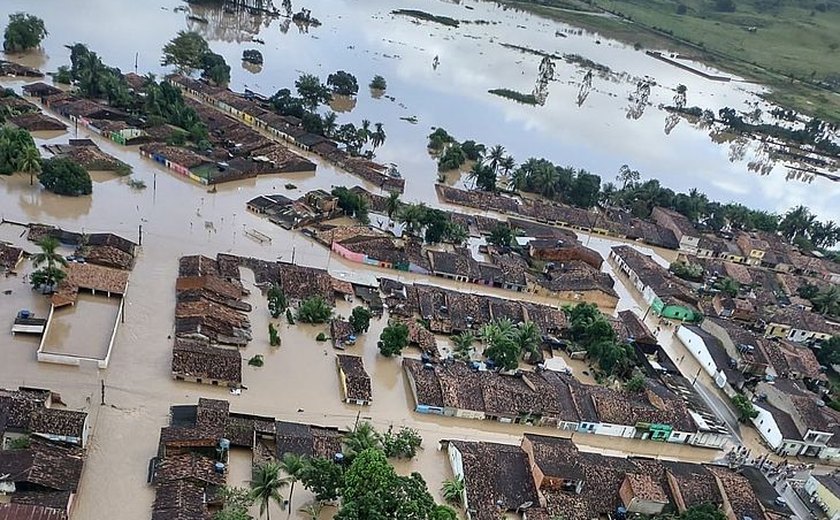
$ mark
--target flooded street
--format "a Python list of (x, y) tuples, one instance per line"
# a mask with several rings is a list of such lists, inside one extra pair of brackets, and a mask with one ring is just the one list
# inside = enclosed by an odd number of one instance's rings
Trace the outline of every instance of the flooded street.
[[(558, 76), (543, 107), (530, 107), (488, 94), (486, 90), (501, 87), (531, 92), (539, 57), (499, 45), (508, 42), (555, 52), (578, 53), (632, 77), (650, 75), (659, 83), (650, 96), (652, 105), (669, 102), (677, 83), (688, 85), (689, 104), (743, 107), (756, 88), (742, 83), (713, 83), (663, 63), (624, 45), (570, 32), (566, 38), (555, 35), (570, 28), (484, 3), (469, 2), (473, 10), (442, 2), (356, 2), (317, 0), (306, 5), (324, 24), (305, 35), (293, 25), (283, 32), (280, 20), (264, 20), (196, 10), (210, 23), (189, 22), (172, 8), (185, 4), (171, 0), (156, 3), (89, 0), (70, 8), (57, 0), (4, 0), (0, 17), (22, 9), (44, 18), (49, 32), (42, 54), (26, 57), (26, 63), (49, 70), (70, 62), (65, 44), (84, 41), (109, 64), (132, 71), (161, 73), (159, 48), (182, 28), (199, 30), (232, 66), (232, 89), (250, 88), (268, 94), (290, 85), (302, 70), (325, 76), (341, 67), (357, 76), (362, 87), (353, 110), (339, 113), (339, 122), (382, 121), (389, 136), (377, 159), (396, 163), (407, 181), (405, 199), (444, 208), (435, 195), (436, 167), (424, 148), (430, 126), (442, 126), (459, 138), (502, 144), (521, 161), (533, 154), (602, 174), (607, 181), (624, 162), (675, 189), (699, 188), (712, 197), (779, 211), (805, 199), (820, 217), (840, 218), (832, 201), (840, 187), (819, 179), (810, 185), (785, 181), (781, 171), (757, 180), (740, 161), (730, 163), (726, 148), (711, 144), (705, 133), (680, 123), (666, 138), (662, 130), (665, 114), (652, 106), (636, 120), (625, 116), (628, 95), (635, 85), (626, 79), (596, 79), (594, 90), (580, 107), (575, 102), (583, 72), (568, 61), (558, 62)], [(120, 325), (108, 369), (51, 365), (36, 362), (37, 339), (2, 332), (3, 359), (0, 386), (43, 386), (61, 393), (70, 408), (89, 410), (93, 434), (73, 518), (99, 520), (148, 518), (155, 491), (145, 483), (148, 461), (156, 453), (159, 429), (167, 423), (170, 404), (194, 404), (200, 396), (231, 400), (231, 410), (329, 426), (351, 427), (358, 415), (382, 430), (393, 424), (414, 427), (424, 437), (424, 449), (413, 463), (397, 463), (400, 472), (421, 471), (435, 495), (442, 480), (451, 476), (445, 454), (436, 449), (441, 439), (466, 439), (516, 443), (524, 431), (555, 432), (522, 426), (416, 414), (399, 361), (378, 356), (376, 341), (388, 318), (372, 321), (371, 328), (348, 353), (361, 355), (373, 382), (373, 405), (362, 409), (341, 402), (333, 348), (314, 339), (327, 327), (278, 323), (283, 345), (269, 347), (267, 328), (270, 317), (250, 271), (242, 270), (243, 283), (251, 290), (253, 340), (242, 352), (245, 360), (259, 353), (266, 359), (263, 368), (243, 366), (244, 392), (234, 397), (222, 388), (173, 381), (170, 368), (178, 258), (183, 255), (225, 252), (324, 268), (340, 278), (360, 280), (382, 275), (457, 289), (546, 302), (544, 298), (364, 266), (341, 259), (298, 233), (286, 231), (245, 210), (245, 202), (262, 193), (282, 193), (295, 199), (311, 189), (362, 184), (358, 179), (319, 161), (316, 173), (261, 177), (218, 186), (216, 194), (140, 157), (135, 148), (124, 147), (72, 127), (68, 133), (36, 136), (38, 144), (63, 143), (70, 137), (92, 137), (104, 151), (133, 166), (132, 178), (146, 182), (146, 189), (130, 188), (127, 178), (106, 174), (94, 175), (93, 196), (66, 199), (30, 185), (28, 175), (0, 176), (0, 218), (23, 223), (41, 222), (83, 232), (110, 231), (142, 243), (126, 296), (125, 323)], [(716, 450), (577, 434), (581, 449), (706, 461), (722, 455)], [(31, 291), (23, 278), (28, 266), (17, 276), (0, 280), (0, 313), (8, 325), (17, 311), (25, 308), (45, 317), (48, 301)], [(388, 14), (396, 7), (414, 7), (457, 18), (495, 22), (451, 29)], [(92, 326), (72, 331), (73, 343), (95, 350), (109, 339), (96, 319)], [(239, 66), (241, 51), (258, 47), (266, 56), (265, 66), (256, 74)], [(247, 454), (235, 452), (229, 483), (246, 486), (248, 477)], [(20, 226), (0, 225), (0, 237), (35, 253), (37, 246), (26, 241)], [(618, 281), (619, 307), (643, 314), (646, 307)], [(388, 79), (387, 97), (372, 98), (365, 87), (375, 73)], [(606, 256), (616, 241), (580, 235), (583, 242)], [(292, 518), (304, 519), (297, 509), (312, 497), (297, 485)], [(259, 243), (245, 234), (255, 230), (272, 238)], [(347, 317), (352, 305), (341, 302), (335, 312)], [(100, 405), (100, 381), (105, 380), (105, 405)], [(19, 90), (23, 81), (3, 81), (3, 85)], [(247, 42), (254, 36), (266, 41), (264, 46)], [(430, 64), (437, 55), (441, 64), (435, 71)], [(417, 125), (399, 118), (417, 116)]]

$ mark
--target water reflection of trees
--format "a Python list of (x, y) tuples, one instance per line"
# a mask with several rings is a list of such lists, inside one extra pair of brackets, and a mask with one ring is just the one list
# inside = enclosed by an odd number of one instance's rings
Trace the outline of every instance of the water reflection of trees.
[(577, 96), (576, 103), (578, 107), (581, 107), (589, 95), (592, 89), (593, 73), (591, 70), (588, 70), (584, 76), (583, 80), (578, 91)]
[(249, 41), (263, 29), (270, 25), (272, 18), (265, 13), (251, 11), (244, 7), (238, 7), (233, 4), (227, 4), (223, 7), (218, 6), (188, 4), (187, 16), (193, 16), (205, 19), (208, 23), (187, 19), (187, 30), (198, 32), (207, 40), (231, 42), (239, 42)]
[(648, 103), (649, 97), (651, 92), (652, 80), (646, 77), (637, 81), (636, 88), (629, 96), (629, 102), (626, 113), (626, 118), (637, 120), (643, 115)]

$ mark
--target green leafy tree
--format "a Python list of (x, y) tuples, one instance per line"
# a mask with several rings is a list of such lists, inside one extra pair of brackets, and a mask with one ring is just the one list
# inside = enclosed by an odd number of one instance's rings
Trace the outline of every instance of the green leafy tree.
[(811, 300), (814, 307), (820, 314), (827, 316), (836, 316), (840, 315), (840, 288), (836, 285), (831, 285), (817, 293)]
[(302, 301), (297, 311), (297, 320), (306, 323), (311, 323), (315, 324), (324, 323), (328, 321), (332, 315), (332, 309), (322, 296), (314, 296)]
[(308, 462), (306, 458), (298, 454), (292, 453), (284, 453), (279, 462), (279, 465), (282, 472), (285, 473), (290, 484), (288, 511), (288, 516), (291, 516), (293, 496), (295, 485), (302, 477), (307, 468)]
[(92, 182), (90, 176), (87, 171), (77, 164), (69, 159), (63, 158), (50, 158), (42, 162), (42, 172), (39, 178), (41, 184), (48, 190), (61, 195), (73, 196), (88, 195), (92, 193)]
[(393, 216), (400, 208), (402, 204), (400, 198), (400, 194), (396, 192), (391, 192), (388, 196), (386, 203), (386, 213), (389, 219), (393, 218)]
[(384, 77), (380, 75), (375, 75), (369, 85), (369, 88), (373, 90), (385, 91), (387, 87), (387, 83)]
[(281, 467), (278, 463), (273, 461), (264, 463), (256, 467), (254, 471), (254, 477), (251, 483), (251, 499), (259, 505), (260, 516), (265, 516), (267, 520), (270, 520), (270, 506), (272, 502), (278, 505), (282, 509), (286, 507), (280, 490), (289, 483), (280, 476)]
[(725, 513), (719, 508), (713, 504), (707, 502), (687, 508), (683, 513), (679, 514), (677, 518), (680, 520), (725, 520), (727, 517)]
[(31, 136), (26, 130), (9, 126), (0, 126), (0, 174), (8, 175), (18, 171), (23, 159), (24, 155), (31, 152), (26, 151), (30, 149), (37, 151), (34, 141)]
[(516, 327), (512, 336), (515, 343), (519, 349), (521, 354), (528, 354), (533, 361), (539, 354), (538, 350), (541, 340), (540, 332), (535, 323), (528, 321), (520, 324)]
[(315, 75), (303, 73), (296, 81), (295, 86), (297, 91), (304, 105), (311, 110), (315, 109), (320, 105), (329, 101), (331, 96), (329, 89), (326, 85), (322, 84), (319, 78)]
[(18, 171), (30, 174), (30, 185), (34, 185), (34, 176), (40, 173), (42, 168), (41, 165), (41, 157), (39, 151), (33, 147), (26, 147), (23, 151), (18, 160), (17, 167)]
[(372, 315), (371, 311), (365, 307), (361, 306), (356, 306), (352, 311), (349, 321), (353, 329), (357, 334), (366, 333), (369, 328)]
[(461, 148), (468, 161), (480, 161), (483, 159), (486, 149), (485, 145), (476, 142), (472, 140), (468, 140), (461, 143)]
[(343, 70), (340, 70), (327, 77), (327, 84), (332, 90), (336, 94), (348, 96), (355, 96), (358, 92), (359, 88), (357, 80), (355, 76)]
[(353, 429), (344, 436), (342, 440), (342, 451), (345, 456), (352, 459), (364, 451), (373, 449), (378, 450), (382, 448), (381, 437), (370, 422), (363, 421), (356, 424)]
[(220, 498), (225, 506), (213, 516), (213, 520), (254, 520), (248, 512), (248, 508), (254, 503), (248, 490), (237, 488), (224, 487), (219, 492)]
[(202, 77), (208, 80), (212, 83), (219, 86), (226, 86), (230, 81), (230, 74), (231, 68), (226, 62), (223, 56), (209, 51), (201, 58)]
[(418, 431), (404, 426), (400, 428), (399, 432), (394, 433), (393, 426), (389, 426), (388, 430), (381, 436), (381, 442), (383, 450), (387, 458), (402, 458), (409, 459), (413, 458), (421, 447), (423, 440)]
[(740, 288), (740, 284), (732, 278), (728, 277), (722, 277), (717, 280), (714, 285), (714, 288), (731, 297), (737, 296)]
[(374, 126), (374, 130), (370, 133), (370, 137), (371, 145), (374, 151), (382, 145), (385, 141), (387, 137), (381, 122), (377, 122)]
[(463, 478), (459, 476), (443, 481), (441, 490), (444, 498), (448, 503), (462, 507), (464, 498), (465, 488), (465, 484)]
[(53, 77), (54, 81), (59, 84), (63, 84), (68, 85), (72, 82), (72, 78), (69, 66), (63, 65), (59, 66), (56, 72)]
[(267, 295), (269, 311), (272, 317), (276, 319), (286, 310), (288, 306), (286, 298), (284, 293), (275, 282), (269, 289)]
[(29, 50), (38, 47), (43, 39), (48, 33), (45, 27), (44, 21), (36, 16), (23, 13), (13, 13), (9, 15), (9, 21), (4, 32), (4, 51), (8, 53), (21, 52)]
[(643, 391), (646, 386), (646, 380), (644, 376), (640, 373), (635, 373), (633, 377), (626, 382), (624, 386), (625, 390), (629, 392), (637, 393)]
[(455, 143), (455, 139), (442, 128), (436, 128), (428, 137), (429, 141), (427, 147), (431, 150), (436, 151), (440, 151), (450, 144)]
[(820, 343), (820, 348), (816, 351), (816, 355), (819, 361), (822, 365), (828, 366), (836, 364), (840, 364), (840, 336), (835, 336)]
[(305, 488), (313, 493), (317, 501), (331, 501), (337, 499), (340, 495), (343, 487), (344, 475), (344, 466), (335, 463), (329, 459), (321, 457), (315, 457), (309, 460), (300, 477), (301, 482)]
[(731, 398), (731, 401), (739, 415), (739, 420), (745, 422), (750, 419), (756, 418), (758, 416), (758, 412), (753, 405), (751, 401), (741, 394), (737, 394)]
[(471, 359), (475, 337), (470, 331), (464, 331), (459, 334), (455, 335), (450, 338), (454, 345), (453, 356), (457, 359), (463, 361), (468, 361)]
[(491, 192), (496, 191), (497, 177), (496, 172), (489, 166), (479, 161), (472, 166), (468, 174), (468, 179), (472, 181), (476, 187), (482, 190)]
[(466, 156), (459, 143), (454, 143), (445, 147), (445, 149), (438, 161), (438, 171), (442, 172), (459, 169), (466, 161)]
[(512, 228), (508, 225), (503, 223), (499, 223), (495, 227), (491, 229), (490, 235), (487, 239), (488, 243), (498, 247), (508, 247), (513, 243), (514, 237)]
[(388, 325), (382, 331), (378, 345), (380, 354), (386, 357), (390, 357), (401, 354), (402, 350), (408, 345), (408, 341), (409, 331), (407, 326), (403, 323), (396, 322)]
[(333, 189), (331, 194), (338, 198), (338, 206), (349, 216), (355, 217), (356, 219), (365, 224), (369, 222), (369, 217), (368, 213), (369, 209), (367, 200), (355, 192), (350, 190), (342, 186)]
[(163, 47), (163, 55), (161, 64), (164, 66), (175, 65), (181, 72), (189, 72), (195, 70), (203, 69), (204, 58), (211, 51), (207, 42), (198, 32), (179, 31), (176, 37), (175, 37)]

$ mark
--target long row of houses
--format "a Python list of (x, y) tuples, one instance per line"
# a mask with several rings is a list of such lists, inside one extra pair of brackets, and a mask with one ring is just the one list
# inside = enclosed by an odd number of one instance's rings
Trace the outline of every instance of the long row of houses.
[(582, 384), (570, 375), (551, 371), (521, 372), (513, 375), (477, 370), (465, 363), (457, 362), (431, 364), (404, 358), (403, 364), (413, 394), (416, 412), (466, 418), (495, 420), (505, 423), (521, 423), (556, 428), (564, 431), (685, 444), (720, 449), (729, 436), (725, 429), (707, 424), (698, 413), (688, 407), (685, 400), (658, 381), (649, 379), (643, 392), (616, 391), (602, 386)]
[(260, 103), (256, 95), (240, 95), (229, 90), (212, 86), (202, 81), (195, 80), (182, 75), (167, 76), (167, 81), (180, 88), (190, 96), (223, 112), (250, 126), (307, 151), (314, 153), (342, 169), (386, 191), (403, 193), (405, 182), (403, 178), (390, 174), (390, 167), (359, 157), (354, 157), (340, 148), (337, 143), (323, 136), (307, 132), (303, 127), (301, 120), (292, 116), (283, 116), (267, 109), (266, 103)]
[(467, 520), (493, 520), (501, 518), (588, 520), (607, 518), (655, 517), (681, 514), (692, 508), (705, 507), (720, 511), (727, 520), (779, 520), (792, 517), (792, 513), (758, 467), (731, 468), (719, 465), (660, 460), (638, 457), (617, 457), (582, 451), (569, 439), (527, 433), (519, 445), (455, 440), (443, 441), (453, 473), (465, 483), (462, 498)]

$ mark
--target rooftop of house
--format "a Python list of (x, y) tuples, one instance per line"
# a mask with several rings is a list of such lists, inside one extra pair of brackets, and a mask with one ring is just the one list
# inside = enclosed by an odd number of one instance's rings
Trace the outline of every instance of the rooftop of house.
[(67, 126), (58, 120), (40, 112), (22, 114), (8, 119), (9, 122), (18, 127), (30, 131), (61, 131), (66, 130)]
[(0, 273), (4, 270), (12, 271), (16, 268), (24, 254), (23, 249), (6, 244), (0, 243)]
[(67, 520), (66, 509), (48, 507), (40, 505), (12, 503), (0, 504), (0, 520)]
[(31, 437), (29, 447), (21, 450), (10, 450), (0, 451), (0, 475), (5, 476), (2, 480), (14, 482), (24, 489), (27, 485), (38, 486), (42, 489), (62, 491), (76, 491), (80, 480), (84, 459), (83, 449), (37, 437)]
[(170, 425), (161, 429), (160, 440), (161, 444), (180, 447), (214, 447), (223, 434), (227, 418), (229, 414), (229, 405), (228, 401), (200, 398), (197, 405), (186, 407), (172, 407)]
[(668, 227), (674, 227), (680, 234), (690, 236), (699, 237), (700, 233), (687, 217), (677, 212), (667, 208), (655, 206), (650, 217), (659, 224)]
[(571, 439), (527, 433), (523, 437), (530, 443), (534, 463), (546, 477), (566, 479), (572, 481), (578, 481), (585, 480), (584, 470), (577, 462), (578, 450)]
[(57, 307), (75, 303), (79, 289), (98, 291), (120, 296), (124, 294), (128, 285), (129, 271), (92, 264), (71, 262), (66, 269), (66, 276), (59, 285), (57, 290), (52, 297), (52, 304)]
[(711, 465), (707, 467), (721, 482), (721, 486), (725, 491), (731, 507), (736, 518), (743, 518), (748, 517), (754, 520), (766, 520), (766, 516), (764, 510), (749, 481), (746, 477), (726, 468)]
[(668, 478), (673, 480), (684, 503), (687, 508), (707, 503), (718, 505), (723, 503), (722, 491), (706, 466), (686, 462), (674, 461), (662, 461), (661, 463), (665, 468)]
[(618, 317), (628, 333), (628, 338), (639, 343), (652, 344), (656, 344), (656, 338), (650, 330), (638, 316), (636, 313), (631, 310), (618, 311)]
[(332, 278), (325, 270), (282, 262), (279, 263), (281, 288), (288, 299), (295, 300), (303, 300), (315, 296), (320, 296), (328, 302), (334, 302)]
[(683, 282), (653, 260), (651, 256), (643, 254), (631, 246), (625, 245), (612, 247), (613, 253), (623, 261), (639, 278), (643, 283), (651, 288), (657, 296), (666, 303), (670, 300), (676, 300), (677, 305), (693, 304), (697, 303), (697, 298), (693, 296)]
[(553, 268), (547, 269), (543, 276), (537, 277), (537, 283), (553, 292), (580, 292), (599, 291), (609, 296), (619, 298), (614, 288), (614, 279), (607, 273), (602, 272), (583, 261), (569, 260), (554, 264)]
[(772, 405), (768, 401), (763, 401), (755, 404), (756, 406), (765, 410), (770, 413), (780, 432), (784, 439), (800, 440), (802, 437), (796, 424), (790, 414)]
[(539, 499), (529, 467), (527, 456), (518, 446), (477, 442), (451, 441), (452, 445), (462, 454), (467, 501), (467, 505), (473, 513), (474, 520), (495, 520), (499, 518), (499, 512), (513, 510), (524, 504), (539, 504)]
[(816, 380), (827, 378), (821, 371), (820, 365), (813, 351), (809, 347), (784, 340), (768, 341), (764, 350), (777, 374), (784, 377), (802, 377)]
[(652, 476), (646, 474), (636, 473), (627, 473), (625, 477), (631, 492), (633, 496), (642, 500), (665, 504), (669, 503), (669, 499), (660, 483), (655, 480)]
[(173, 374), (184, 377), (221, 381), (230, 384), (240, 385), (242, 380), (242, 360), (239, 351), (235, 349), (213, 346), (206, 340), (184, 338), (180, 337), (175, 339), (171, 368)]
[(280, 421), (276, 422), (276, 454), (279, 459), (286, 453), (292, 453), (312, 457), (316, 456), (332, 459), (336, 453), (341, 453), (341, 440), (344, 432), (336, 428), (329, 428), (320, 426)]
[(172, 455), (167, 455), (160, 460), (155, 470), (154, 481), (157, 484), (184, 480), (191, 481), (204, 485), (212, 485), (221, 486), (225, 484), (225, 475), (215, 470), (215, 459), (192, 452)]
[(337, 354), (337, 361), (338, 367), (345, 376), (347, 392), (347, 398), (353, 400), (370, 401), (372, 397), (371, 386), (371, 380), (365, 369), (362, 357), (349, 355)]
[(829, 334), (838, 334), (838, 328), (828, 323), (824, 317), (816, 313), (794, 306), (790, 306), (778, 310), (767, 320), (769, 324), (778, 324), (791, 327), (800, 330)]
[(742, 373), (733, 366), (732, 359), (719, 339), (699, 326), (686, 324), (681, 326), (686, 328), (696, 335), (700, 337), (719, 370), (723, 371), (727, 378), (727, 382), (735, 388), (738, 388), (744, 381), (744, 377)]
[(193, 168), (205, 164), (213, 162), (210, 158), (196, 153), (184, 148), (156, 143), (141, 145), (140, 150), (143, 152), (153, 156), (159, 156), (171, 162), (182, 166), (186, 168)]
[(155, 499), (152, 508), (152, 520), (206, 520), (211, 517), (206, 504), (206, 492), (203, 486), (194, 482), (186, 480), (179, 480), (157, 484)]
[(824, 487), (828, 490), (836, 497), (840, 498), (840, 479), (836, 474), (832, 473), (831, 474), (813, 475), (814, 478)]

